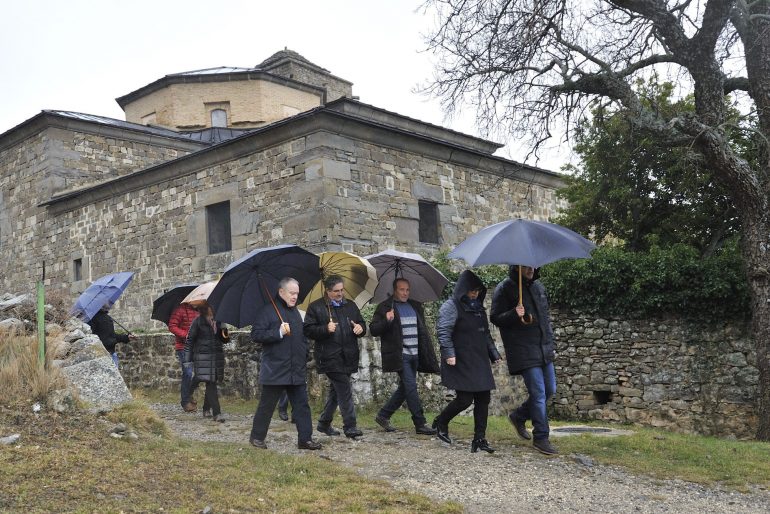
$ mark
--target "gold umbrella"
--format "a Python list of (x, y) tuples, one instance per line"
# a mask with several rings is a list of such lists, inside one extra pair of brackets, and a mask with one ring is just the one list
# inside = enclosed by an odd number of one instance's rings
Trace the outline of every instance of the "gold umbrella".
[(297, 307), (306, 311), (310, 303), (324, 296), (325, 292), (323, 281), (330, 276), (339, 275), (344, 280), (345, 294), (346, 298), (356, 303), (360, 309), (373, 297), (378, 282), (376, 269), (367, 261), (363, 258), (347, 252), (339, 252), (331, 251), (319, 254), (321, 278), (313, 287), (302, 303)]
[(194, 307), (198, 307), (208, 300), (207, 299), (218, 282), (218, 280), (207, 282), (198, 286), (189, 293), (180, 303), (186, 303)]

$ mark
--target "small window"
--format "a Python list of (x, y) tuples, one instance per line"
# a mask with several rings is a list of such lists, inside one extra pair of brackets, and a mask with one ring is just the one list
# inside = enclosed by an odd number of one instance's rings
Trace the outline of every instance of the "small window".
[(418, 234), (420, 242), (438, 244), (439, 242), (439, 225), (438, 204), (431, 202), (419, 201), (419, 225)]
[(82, 274), (82, 258), (78, 258), (73, 260), (73, 281), (80, 281), (83, 279)]
[(230, 210), (230, 201), (210, 205), (206, 207), (206, 219), (209, 254), (213, 254), (230, 251), (232, 248)]
[(211, 111), (211, 127), (227, 127), (227, 112), (223, 109), (215, 109)]

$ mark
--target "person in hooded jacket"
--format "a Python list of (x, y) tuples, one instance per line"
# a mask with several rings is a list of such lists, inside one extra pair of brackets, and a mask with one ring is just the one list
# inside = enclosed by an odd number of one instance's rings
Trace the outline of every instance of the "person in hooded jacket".
[(200, 383), (206, 383), (203, 408), (204, 417), (211, 416), (214, 421), (224, 422), (218, 397), (217, 382), (221, 382), (224, 378), (225, 359), (223, 345), (229, 338), (227, 329), (223, 327), (220, 322), (214, 320), (214, 311), (208, 303), (204, 303), (197, 308), (200, 314), (191, 324), (186, 338), (184, 352), (184, 367), (192, 370), (193, 374), (189, 394), (192, 395)]
[[(554, 337), (545, 287), (537, 279), (536, 269), (528, 266), (521, 266), (522, 286), (522, 305), (519, 305), (519, 265), (509, 266), (509, 276), (497, 285), (493, 296), (490, 319), (499, 328), (505, 349), (507, 365), (510, 375), (522, 375), (529, 395), (525, 402), (507, 416), (520, 438), (533, 440), (533, 446), (539, 451), (549, 456), (559, 453), (548, 440), (550, 431), (546, 407), (547, 401), (554, 395), (556, 388), (556, 377), (553, 363), (556, 357)], [(525, 423), (532, 419), (533, 431), (531, 435), (527, 430)]]
[(433, 421), (433, 426), (437, 431), (437, 438), (449, 444), (453, 443), (448, 433), (448, 423), (473, 403), (474, 435), (471, 445), (471, 453), (481, 450), (491, 453), (495, 451), (489, 444), (485, 437), (491, 391), (495, 386), (491, 364), (501, 362), (501, 357), (490, 334), (486, 312), (483, 305), (486, 289), (481, 280), (470, 270), (465, 270), (460, 275), (454, 288), (453, 296), (441, 305), (437, 322), (437, 332), (441, 354), (441, 375), (443, 386), (456, 390), (456, 396)]
[(252, 341), (263, 344), (259, 375), (259, 381), (261, 388), (259, 402), (253, 420), (249, 441), (252, 446), (262, 449), (268, 448), (265, 441), (271, 418), (281, 395), (285, 391), (290, 402), (298, 433), (298, 449), (319, 450), (323, 446), (312, 439), (312, 424), (307, 392), (307, 368), (308, 342), (303, 333), (303, 321), (300, 313), (296, 306), (299, 295), (299, 283), (294, 278), (286, 277), (280, 281), (277, 296), (274, 301), (263, 306), (257, 312), (252, 326), (251, 337)]
[(115, 331), (114, 321), (109, 314), (109, 310), (113, 307), (113, 303), (107, 303), (87, 322), (91, 328), (93, 333), (99, 337), (105, 349), (110, 355), (116, 367), (120, 367), (116, 348), (117, 343), (128, 343), (137, 338), (132, 334), (117, 334)]
[(359, 360), (359, 350), (358, 339), (366, 334), (366, 324), (356, 304), (344, 298), (344, 279), (337, 275), (332, 275), (323, 280), (325, 295), (309, 305), (304, 322), (304, 335), (315, 341), (315, 356), (318, 373), (326, 374), (330, 382), (325, 406), (318, 420), (316, 430), (330, 436), (339, 435), (339, 431), (330, 425), (338, 405), (343, 419), (343, 431), (346, 437), (353, 438), (364, 435), (357, 426), (355, 408), (352, 394), (351, 375), (358, 372)]

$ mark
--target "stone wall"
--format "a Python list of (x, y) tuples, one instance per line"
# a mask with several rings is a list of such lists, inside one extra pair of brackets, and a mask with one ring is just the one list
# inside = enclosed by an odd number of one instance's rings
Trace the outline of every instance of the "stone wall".
[[(558, 348), (556, 365), (557, 393), (549, 408), (558, 418), (629, 422), (687, 433), (752, 438), (756, 427), (755, 402), (758, 374), (746, 326), (740, 324), (706, 327), (677, 320), (626, 320), (598, 318), (554, 310), (553, 316)], [(178, 388), (181, 375), (173, 351), (173, 337), (168, 334), (145, 335), (132, 345), (117, 345), (121, 355), (121, 371), (130, 387)], [(226, 346), (227, 368), (223, 391), (247, 398), (258, 397), (259, 349), (248, 340), (248, 333), (235, 332), (231, 343)], [(360, 370), (354, 377), (355, 402), (382, 404), (396, 387), (396, 374), (382, 373), (378, 338), (362, 338)], [(494, 367), (497, 388), (492, 395), (491, 414), (504, 415), (527, 397), (521, 377), (509, 377), (505, 363)], [(421, 375), (420, 386), (426, 408), (435, 412), (445, 404), (444, 389), (437, 375)], [(311, 361), (309, 380), (310, 397), (321, 398), (325, 381), (316, 374)]]

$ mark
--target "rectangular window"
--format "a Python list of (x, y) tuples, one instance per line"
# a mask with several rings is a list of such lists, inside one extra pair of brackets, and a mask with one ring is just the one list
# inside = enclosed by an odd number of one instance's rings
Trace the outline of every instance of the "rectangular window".
[(418, 233), (420, 242), (438, 244), (439, 242), (439, 222), (438, 205), (432, 202), (418, 201), (419, 211), (419, 226)]
[(206, 206), (206, 222), (209, 254), (213, 254), (230, 251), (232, 249), (230, 207), (230, 202), (227, 201)]
[(73, 280), (76, 281), (81, 281), (82, 279), (82, 258), (78, 258), (73, 260)]

